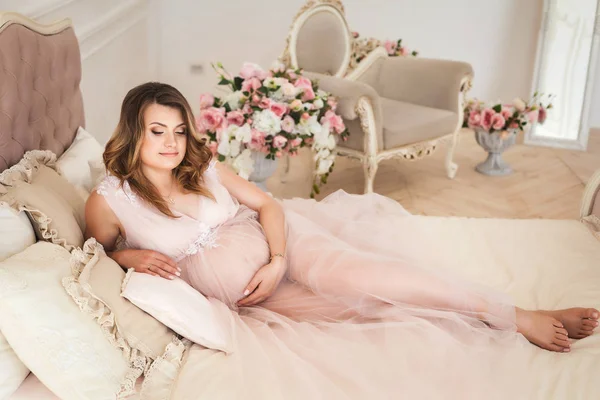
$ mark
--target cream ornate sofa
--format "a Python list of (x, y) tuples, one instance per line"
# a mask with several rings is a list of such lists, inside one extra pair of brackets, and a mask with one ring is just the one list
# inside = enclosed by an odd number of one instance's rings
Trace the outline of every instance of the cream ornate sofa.
[[(0, 365), (22, 365), (12, 370), (0, 368), (0, 374), (13, 374), (23, 379), (28, 369), (33, 371), (9, 399), (115, 399), (116, 393), (105, 394), (113, 387), (117, 391), (120, 381), (112, 379), (110, 389), (97, 383), (130, 369), (146, 372), (138, 380), (138, 389), (152, 381), (148, 375), (160, 373), (164, 376), (152, 383), (161, 389), (132, 394), (129, 398), (154, 399), (282, 399), (281, 393), (272, 393), (268, 374), (260, 363), (246, 372), (232, 367), (231, 357), (195, 344), (165, 353), (147, 368), (133, 352), (131, 338), (120, 337), (117, 344), (104, 336), (116, 334), (124, 321), (110, 313), (102, 314), (98, 324), (80, 310), (62, 290), (61, 279), (71, 277), (71, 267), (79, 264), (80, 249), (73, 250), (74, 264), (69, 266), (68, 251), (60, 243), (61, 231), (53, 233), (55, 244), (37, 240), (0, 263)], [(412, 216), (396, 234), (407, 241), (424, 234), (431, 243), (436, 263), (432, 266), (506, 292), (520, 306), (527, 308), (553, 308), (580, 305), (600, 308), (600, 223), (600, 174), (599, 170), (588, 183), (581, 207), (581, 220), (523, 220)], [(51, 150), (59, 156), (73, 145), (77, 126), (83, 125), (83, 105), (79, 88), (81, 69), (78, 44), (69, 21), (48, 25), (41, 25), (14, 14), (0, 14), (0, 59), (6, 67), (0, 80), (0, 108), (5, 118), (0, 120), (0, 168), (0, 175), (18, 163), (26, 150)], [(600, 333), (574, 343), (569, 355), (552, 354), (530, 345), (521, 350), (531, 366), (530, 379), (537, 389), (526, 399), (593, 399), (600, 393)], [(410, 367), (424, 363), (418, 352), (419, 341), (408, 341), (405, 371), (398, 371), (398, 379), (408, 379), (427, 370)], [(11, 322), (27, 319), (40, 328), (34, 331), (17, 331)], [(260, 380), (255, 392), (245, 391), (244, 379)], [(57, 303), (40, 303), (36, 299), (53, 291)], [(463, 399), (469, 397), (454, 393), (444, 393), (444, 399)], [(0, 216), (10, 209), (10, 205), (0, 203)], [(269, 336), (259, 345), (276, 346)], [(78, 321), (57, 327), (57, 321)], [(283, 397), (292, 400), (297, 399), (291, 391)], [(20, 313), (13, 313), (17, 301), (21, 304)], [(74, 379), (89, 372), (86, 381)], [(101, 365), (113, 366), (96, 373)], [(489, 394), (502, 399), (502, 392)], [(8, 234), (19, 235), (18, 227)], [(53, 330), (41, 322), (55, 325)], [(25, 217), (24, 224), (34, 224)], [(90, 352), (102, 347), (104, 352)], [(0, 219), (0, 228), (7, 221)], [(82, 391), (76, 394), (76, 384)]]
[(395, 157), (416, 160), (430, 154), (443, 142), (450, 142), (445, 164), (448, 177), (453, 178), (459, 167), (452, 161), (463, 117), (463, 96), (470, 87), (473, 71), (468, 63), (454, 61), (406, 57), (389, 57), (383, 47), (377, 48), (362, 60), (354, 69), (350, 71), (350, 61), (353, 39), (345, 19), (343, 6), (340, 1), (330, 0), (318, 1), (310, 0), (299, 12), (294, 19), (282, 58), (283, 62), (296, 68), (301, 67), (309, 78), (319, 81), (321, 88), (332, 93), (340, 99), (339, 110), (350, 133), (349, 140), (338, 144), (337, 154), (358, 159), (363, 164), (365, 179), (365, 192), (373, 192), (373, 183), (380, 161)]

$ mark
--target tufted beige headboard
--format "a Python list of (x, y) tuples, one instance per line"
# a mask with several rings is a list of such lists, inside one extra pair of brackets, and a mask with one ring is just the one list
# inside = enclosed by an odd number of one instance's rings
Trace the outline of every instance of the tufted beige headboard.
[(51, 150), (59, 156), (65, 151), (72, 142), (78, 127), (84, 125), (84, 115), (82, 97), (79, 86), (81, 78), (81, 63), (79, 45), (69, 18), (50, 25), (42, 25), (19, 14), (18, 13), (0, 13), (0, 172), (18, 162), (26, 151), (37, 149)]

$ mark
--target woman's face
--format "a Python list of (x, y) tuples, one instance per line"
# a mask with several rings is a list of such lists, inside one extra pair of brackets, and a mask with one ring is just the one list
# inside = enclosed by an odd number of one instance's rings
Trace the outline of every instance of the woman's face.
[(178, 109), (156, 104), (152, 104), (146, 108), (144, 116), (144, 131), (140, 155), (142, 163), (146, 167), (158, 170), (172, 170), (178, 166), (182, 161), (186, 153), (187, 135), (187, 127), (184, 121), (181, 113)]

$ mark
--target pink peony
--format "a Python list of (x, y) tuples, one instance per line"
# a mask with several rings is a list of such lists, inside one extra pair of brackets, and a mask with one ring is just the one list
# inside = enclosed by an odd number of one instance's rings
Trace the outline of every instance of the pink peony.
[(293, 130), (295, 126), (295, 124), (294, 120), (291, 116), (287, 115), (282, 121), (281, 125), (281, 129), (286, 132), (291, 133)]
[(201, 95), (200, 96), (200, 108), (201, 110), (209, 107), (212, 107), (214, 103), (214, 97), (210, 94), (203, 94)]
[(321, 120), (321, 124), (322, 123), (328, 122), (331, 129), (334, 129), (338, 134), (342, 133), (345, 129), (345, 126), (341, 117), (330, 110), (325, 113)]
[(308, 88), (312, 89), (312, 83), (308, 78), (304, 77), (299, 77), (294, 84), (294, 86), (299, 87), (297, 88), (308, 89)]
[(227, 121), (230, 125), (231, 124), (239, 126), (243, 125), (245, 118), (242, 112), (238, 110), (234, 111), (232, 111), (227, 114)]
[(492, 125), (492, 116), (496, 113), (491, 109), (487, 108), (482, 111), (481, 116), (481, 127), (485, 130), (489, 132), (490, 129)]
[(264, 97), (259, 101), (258, 106), (263, 109), (267, 109), (270, 108), (271, 104), (271, 100), (269, 98), (265, 97)]
[(283, 148), (286, 144), (288, 140), (284, 136), (278, 135), (273, 139), (273, 145), (274, 147), (279, 149)]
[(469, 115), (468, 122), (468, 126), (471, 128), (476, 128), (480, 126), (481, 122), (481, 114), (477, 111), (471, 111)]
[(384, 46), (389, 56), (390, 55), (394, 55), (396, 51), (397, 47), (397, 42), (392, 41), (390, 40), (386, 40), (384, 44)]
[(304, 89), (304, 93), (301, 99), (304, 102), (309, 101), (315, 99), (315, 95), (314, 91), (312, 87), (308, 88), (306, 88)]
[(274, 112), (280, 119), (287, 111), (287, 105), (281, 103), (273, 102), (270, 105), (270, 110)]
[(545, 121), (547, 117), (547, 111), (545, 108), (541, 108), (539, 109), (538, 118), (538, 123), (543, 124)]
[(290, 141), (290, 143), (291, 147), (299, 147), (302, 143), (302, 139), (300, 138), (296, 138)]
[(221, 127), (225, 122), (225, 110), (222, 108), (209, 107), (200, 111), (198, 119), (198, 124), (201, 131), (214, 131)]
[(263, 134), (257, 130), (256, 129), (252, 129), (251, 134), (251, 140), (248, 146), (251, 150), (261, 151), (264, 149), (265, 143), (265, 138)]
[(510, 107), (503, 106), (501, 110), (501, 114), (505, 120), (507, 120), (512, 117), (513, 113)]
[(256, 90), (262, 86), (260, 80), (255, 77), (254, 77), (247, 79), (242, 82), (242, 91), (245, 92), (252, 92), (252, 91)]
[(252, 63), (245, 62), (243, 65), (241, 70), (239, 74), (243, 79), (249, 79), (255, 77), (262, 81), (268, 76), (268, 73), (262, 69), (259, 65)]
[(494, 130), (499, 130), (503, 129), (506, 122), (504, 118), (500, 113), (497, 113), (492, 116), (491, 123)]
[(539, 110), (533, 110), (529, 112), (528, 112), (527, 116), (529, 120), (532, 123), (536, 123), (534, 122), (538, 121), (539, 115)]
[(250, 104), (246, 102), (242, 108), (242, 113), (247, 114), (252, 114), (253, 112), (253, 111)]

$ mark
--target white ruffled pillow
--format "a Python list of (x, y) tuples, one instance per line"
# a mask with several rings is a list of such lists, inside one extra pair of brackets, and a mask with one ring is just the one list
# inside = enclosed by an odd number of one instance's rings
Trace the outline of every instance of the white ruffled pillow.
[(223, 303), (215, 299), (205, 297), (180, 278), (169, 280), (143, 273), (136, 272), (131, 268), (124, 279), (121, 295), (140, 308), (185, 338), (204, 347), (230, 353), (234, 351), (232, 338), (233, 334), (234, 322), (231, 310)]
[(123, 378), (136, 375), (120, 350), (111, 344), (95, 320), (81, 311), (66, 292), (61, 282), (63, 277), (71, 275), (70, 252), (57, 244), (41, 241), (0, 263), (0, 328), (16, 354), (38, 378), (43, 383), (61, 399), (111, 399), (132, 393), (134, 383)]
[(102, 145), (88, 132), (84, 128), (79, 127), (75, 138), (69, 148), (57, 159), (56, 166), (57, 171), (62, 175), (73, 185), (78, 188), (82, 188), (89, 194), (99, 180), (103, 177), (105, 173), (102, 156), (104, 149)]

